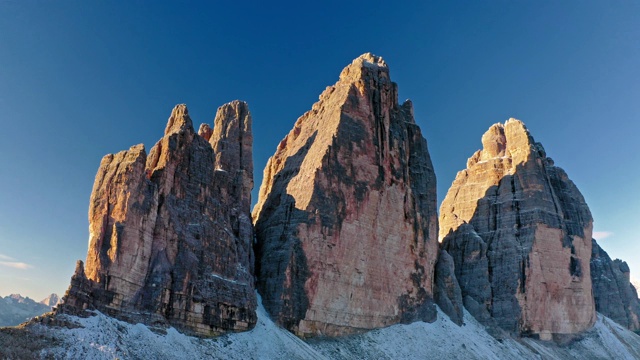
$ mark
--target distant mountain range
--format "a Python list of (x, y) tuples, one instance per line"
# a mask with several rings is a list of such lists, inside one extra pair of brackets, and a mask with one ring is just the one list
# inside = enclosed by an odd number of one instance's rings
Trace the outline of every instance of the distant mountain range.
[(37, 302), (28, 297), (24, 297), (18, 294), (12, 294), (3, 298), (0, 296), (0, 327), (9, 326), (15, 326), (32, 318), (43, 314), (52, 310), (53, 307), (57, 305), (60, 299), (58, 295), (54, 293), (39, 302)]

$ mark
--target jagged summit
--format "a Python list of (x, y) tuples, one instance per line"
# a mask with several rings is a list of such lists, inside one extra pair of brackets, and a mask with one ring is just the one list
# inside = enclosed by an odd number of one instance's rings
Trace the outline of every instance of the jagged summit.
[(485, 161), (497, 158), (506, 158), (510, 165), (516, 165), (527, 161), (533, 153), (538, 153), (542, 157), (547, 157), (542, 144), (536, 143), (526, 126), (522, 121), (510, 117), (504, 124), (500, 123), (493, 124), (482, 136), (482, 141), (483, 149), (476, 151), (467, 163), (467, 168), (472, 167), (477, 161)]
[(193, 131), (193, 126), (192, 121), (188, 113), (188, 110), (186, 104), (177, 104), (173, 109), (170, 116), (166, 126), (165, 132), (165, 136), (183, 130), (188, 130)]
[(252, 186), (251, 118), (245, 103), (233, 103), (220, 109), (240, 107), (242, 112), (218, 111), (215, 127), (211, 134), (196, 135), (185, 104), (177, 105), (171, 112), (164, 135), (151, 149), (148, 157), (142, 144), (102, 159), (94, 184), (89, 207), (90, 239), (86, 265), (78, 261), (76, 270), (59, 312), (82, 314), (85, 309), (95, 309), (124, 320), (149, 324), (173, 326), (189, 334), (208, 336), (230, 331), (240, 331), (252, 328), (256, 322), (252, 247), (253, 231), (250, 218), (250, 194)]
[(198, 133), (198, 135), (202, 137), (207, 141), (209, 141), (213, 132), (213, 130), (210, 126), (210, 125), (206, 123), (202, 123), (199, 128)]
[(369, 52), (368, 52), (359, 56), (353, 60), (352, 65), (363, 65), (369, 67), (379, 67), (387, 69), (389, 68), (383, 58), (380, 56), (375, 55)]
[(358, 83), (363, 81), (368, 83), (381, 81), (390, 82), (389, 73), (389, 68), (384, 60), (379, 56), (374, 55), (370, 53), (365, 53), (352, 61), (352, 63), (347, 66), (341, 71), (339, 83)]
[[(251, 157), (247, 158), (243, 158), (243, 154), (250, 150), (253, 142), (251, 127), (251, 115), (249, 111), (248, 104), (243, 101), (235, 100), (219, 107), (214, 120), (214, 126), (212, 134), (212, 139), (218, 139), (215, 142), (210, 140), (215, 152), (217, 164), (222, 169), (228, 170), (237, 168), (238, 169), (253, 172), (253, 163)], [(253, 185), (253, 180), (251, 177), (251, 188)]]

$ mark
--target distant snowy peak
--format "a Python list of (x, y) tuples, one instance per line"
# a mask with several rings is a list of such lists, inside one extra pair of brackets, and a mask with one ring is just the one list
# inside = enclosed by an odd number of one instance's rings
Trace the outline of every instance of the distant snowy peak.
[(47, 297), (39, 302), (40, 303), (45, 305), (49, 307), (54, 307), (60, 302), (60, 298), (59, 297), (56, 293), (52, 293)]

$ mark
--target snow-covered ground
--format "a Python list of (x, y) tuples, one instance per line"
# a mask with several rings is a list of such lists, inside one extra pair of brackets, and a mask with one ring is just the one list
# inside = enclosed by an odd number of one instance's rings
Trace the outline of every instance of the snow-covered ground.
[(212, 339), (203, 339), (186, 336), (171, 327), (164, 336), (153, 332), (141, 324), (134, 325), (114, 319), (99, 313), (95, 316), (88, 318), (80, 318), (72, 317), (74, 321), (80, 324), (84, 328), (66, 329), (56, 329), (57, 337), (64, 341), (59, 347), (42, 350), (42, 358), (52, 355), (57, 359), (208, 359), (322, 359), (326, 358), (289, 332), (280, 328), (270, 320), (260, 300), (258, 310), (258, 322), (255, 328), (248, 332), (227, 335)]
[(640, 337), (599, 314), (596, 326), (585, 334), (583, 339), (563, 347), (550, 343), (527, 339), (519, 341), (508, 339), (499, 341), (490, 336), (469, 314), (465, 313), (465, 325), (460, 327), (451, 322), (440, 310), (434, 323), (415, 323), (408, 325), (397, 325), (359, 335), (335, 339), (316, 339), (307, 343), (280, 328), (270, 320), (263, 307), (259, 302), (257, 326), (251, 331), (223, 336), (213, 339), (202, 339), (186, 336), (171, 328), (165, 335), (154, 333), (142, 324), (134, 325), (119, 321), (101, 314), (88, 318), (69, 318), (83, 327), (79, 328), (50, 328), (38, 325), (30, 331), (41, 332), (59, 339), (56, 346), (42, 350), (41, 357), (61, 359), (286, 359), (519, 359), (640, 359)]

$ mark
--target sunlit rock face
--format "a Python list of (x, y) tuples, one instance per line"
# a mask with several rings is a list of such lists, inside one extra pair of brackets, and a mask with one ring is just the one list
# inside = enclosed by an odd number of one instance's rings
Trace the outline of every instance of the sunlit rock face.
[(630, 281), (630, 270), (626, 262), (618, 259), (612, 260), (606, 252), (593, 240), (592, 246), (591, 269), (591, 273), (596, 310), (602, 314), (608, 317), (633, 331), (640, 331), (640, 300), (636, 289)]
[(89, 207), (90, 235), (86, 266), (80, 261), (59, 311), (75, 313), (94, 308), (124, 320), (173, 326), (191, 334), (208, 336), (230, 331), (240, 331), (252, 328), (256, 322), (252, 243), (253, 233), (250, 217), (250, 193), (253, 186), (251, 118), (246, 103), (235, 101), (219, 108), (213, 131), (203, 132), (204, 137), (196, 134), (185, 105), (178, 105), (173, 109), (163, 136), (147, 155), (143, 145), (136, 145), (127, 150), (103, 158), (96, 176)]
[(538, 336), (543, 339), (562, 339), (590, 328), (596, 319), (590, 272), (592, 217), (583, 197), (564, 171), (553, 164), (540, 143), (536, 143), (522, 122), (512, 119), (503, 124), (494, 124), (482, 137), (483, 149), (478, 151), (468, 160), (467, 168), (458, 173), (440, 208), (440, 238), (443, 248), (454, 258), (456, 275), (460, 285), (465, 305), (475, 317), (486, 324), (493, 324), (513, 334)]
[(397, 101), (397, 85), (390, 80), (388, 67), (381, 57), (364, 53), (343, 70), (337, 83), (324, 91), (312, 109), (299, 118), (291, 131), (281, 142), (266, 166), (258, 202), (253, 211), (257, 242), (258, 285), (265, 306), (277, 322), (301, 336), (343, 335), (403, 322), (434, 319), (433, 292), (433, 271), (437, 253), (436, 181), (426, 142), (414, 120), (412, 105), (408, 100), (400, 106)]

